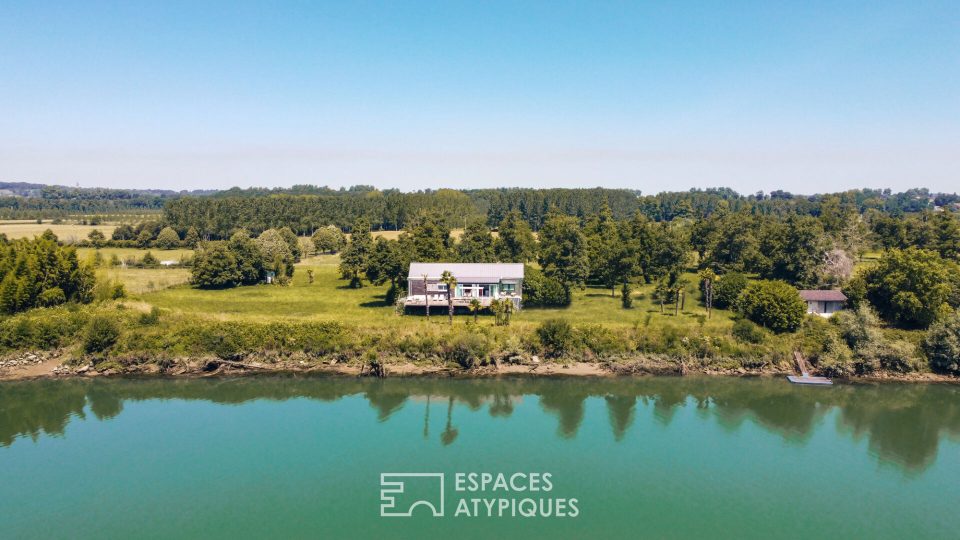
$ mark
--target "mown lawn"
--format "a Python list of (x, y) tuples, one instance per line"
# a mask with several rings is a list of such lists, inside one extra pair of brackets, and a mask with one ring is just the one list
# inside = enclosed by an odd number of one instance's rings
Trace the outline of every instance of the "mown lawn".
[[(428, 322), (421, 313), (398, 317), (392, 305), (385, 305), (386, 286), (367, 286), (361, 289), (350, 289), (338, 278), (337, 265), (340, 259), (335, 255), (324, 255), (308, 259), (298, 264), (292, 285), (285, 287), (269, 285), (248, 286), (224, 290), (200, 290), (184, 285), (141, 295), (144, 301), (172, 311), (227, 319), (270, 320), (297, 318), (316, 320), (335, 320), (350, 324), (374, 326), (401, 326)], [(730, 312), (715, 309), (711, 320), (702, 320), (705, 310), (698, 304), (696, 287), (690, 284), (685, 310), (675, 317), (672, 306), (665, 306), (664, 313), (650, 299), (654, 285), (646, 285), (635, 291), (634, 309), (622, 310), (619, 292), (612, 298), (609, 289), (590, 288), (576, 291), (572, 307), (562, 309), (526, 309), (514, 314), (513, 325), (535, 325), (549, 318), (562, 317), (579, 324), (596, 324), (658, 328), (669, 326), (703, 325), (707, 333), (726, 333), (731, 325)], [(446, 306), (437, 306), (429, 320), (430, 324), (446, 324)], [(472, 320), (472, 315), (457, 315), (458, 323)], [(307, 270), (314, 270), (314, 282), (309, 284)], [(481, 321), (493, 324), (492, 317), (484, 315)], [(695, 275), (687, 276), (691, 283), (695, 283)]]

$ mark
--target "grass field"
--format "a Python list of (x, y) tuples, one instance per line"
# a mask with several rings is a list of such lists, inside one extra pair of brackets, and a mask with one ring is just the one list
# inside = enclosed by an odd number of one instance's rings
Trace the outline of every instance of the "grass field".
[(147, 293), (187, 283), (190, 277), (190, 270), (185, 268), (166, 268), (146, 269), (113, 267), (97, 269), (97, 280), (108, 280), (122, 282), (128, 294), (138, 294)]
[(87, 238), (88, 234), (95, 229), (100, 230), (108, 239), (112, 234), (116, 225), (99, 225), (95, 226), (72, 224), (58, 224), (46, 223), (38, 224), (34, 221), (6, 221), (0, 222), (0, 233), (6, 234), (9, 239), (30, 238), (41, 235), (47, 229), (51, 230), (62, 242), (73, 243)]
[(98, 250), (108, 262), (110, 257), (115, 254), (123, 261), (131, 257), (138, 260), (142, 258), (149, 251), (160, 261), (168, 260), (179, 261), (185, 258), (189, 258), (193, 256), (193, 250), (189, 249), (182, 249), (164, 250), (156, 248), (147, 249), (129, 248), (118, 248), (107, 247), (98, 249), (92, 248), (78, 248), (77, 251), (81, 260), (90, 260)]
[[(349, 324), (368, 326), (400, 326), (427, 322), (422, 314), (397, 316), (392, 305), (384, 304), (385, 286), (367, 286), (361, 289), (349, 289), (338, 277), (337, 266), (340, 259), (335, 255), (324, 255), (308, 259), (298, 264), (292, 285), (287, 287), (268, 285), (249, 286), (223, 290), (200, 290), (184, 285), (141, 295), (144, 301), (175, 312), (200, 315), (218, 319), (240, 319), (257, 321), (299, 319), (340, 321)], [(563, 309), (526, 309), (514, 314), (513, 325), (533, 325), (550, 318), (563, 317), (573, 322), (619, 326), (639, 325), (652, 327), (700, 325), (697, 315), (704, 315), (704, 310), (697, 302), (693, 285), (687, 297), (686, 310), (675, 316), (668, 305), (663, 315), (650, 299), (653, 286), (649, 285), (636, 290), (634, 308), (627, 311), (621, 308), (619, 294), (613, 298), (609, 290), (591, 288), (575, 292), (573, 306)], [(729, 311), (715, 310), (711, 320), (702, 322), (706, 332), (726, 332), (732, 324)], [(447, 324), (445, 306), (436, 306), (429, 322), (435, 324)], [(308, 283), (307, 270), (314, 270), (314, 283)], [(472, 319), (469, 315), (457, 315), (458, 323)], [(483, 320), (492, 324), (492, 317), (484, 316)], [(128, 286), (128, 291), (134, 291), (136, 287)]]

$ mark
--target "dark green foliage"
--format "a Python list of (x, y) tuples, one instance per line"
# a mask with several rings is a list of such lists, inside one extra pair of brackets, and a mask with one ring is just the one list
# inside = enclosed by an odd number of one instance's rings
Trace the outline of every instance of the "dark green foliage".
[(569, 322), (564, 319), (548, 319), (538, 326), (536, 332), (537, 336), (544, 351), (548, 356), (557, 357), (561, 356), (575, 348), (576, 341), (572, 327)]
[(140, 314), (138, 320), (139, 324), (147, 326), (155, 325), (160, 322), (160, 309), (156, 306), (152, 306), (149, 312), (143, 313)]
[(95, 280), (92, 267), (78, 262), (76, 251), (71, 247), (61, 247), (56, 242), (56, 237), (50, 231), (35, 239), (9, 241), (0, 236), (0, 314), (10, 314), (36, 307), (58, 305), (69, 301), (84, 303), (92, 301), (92, 293)]
[(54, 288), (47, 289), (40, 293), (37, 302), (38, 305), (44, 307), (50, 307), (62, 304), (66, 302), (66, 296), (63, 290), (59, 287), (52, 287)]
[(123, 224), (115, 228), (111, 236), (112, 240), (118, 241), (133, 240), (136, 238), (136, 233), (131, 225), (127, 224)]
[(390, 304), (394, 303), (399, 295), (406, 278), (410, 260), (405, 245), (397, 241), (391, 241), (381, 237), (377, 239), (365, 270), (365, 274), (372, 284), (381, 285), (385, 283), (390, 284), (385, 300)]
[(411, 260), (421, 262), (433, 262), (448, 261), (453, 258), (453, 240), (450, 234), (450, 229), (441, 221), (429, 216), (423, 216), (417, 220), (416, 224), (409, 230), (409, 244), (411, 252)]
[(94, 247), (102, 247), (105, 243), (106, 239), (104, 234), (100, 231), (94, 228), (88, 235), (88, 239)]
[(737, 319), (732, 328), (732, 334), (734, 338), (741, 342), (755, 344), (760, 344), (764, 342), (766, 335), (763, 329), (747, 319)]
[(803, 321), (806, 311), (806, 304), (800, 297), (797, 289), (782, 281), (760, 281), (751, 283), (746, 287), (739, 297), (734, 306), (737, 312), (752, 321), (776, 332), (795, 331)]
[(957, 263), (943, 259), (935, 252), (911, 248), (904, 250), (890, 250), (876, 264), (867, 268), (858, 276), (854, 278), (848, 288), (856, 291), (862, 290), (865, 297), (877, 310), (882, 317), (891, 322), (913, 327), (926, 327), (939, 317), (947, 315), (960, 304), (960, 267)]
[(732, 307), (739, 296), (748, 283), (748, 279), (744, 274), (734, 273), (723, 274), (713, 283), (713, 304), (717, 307), (723, 309), (728, 309)]
[(191, 283), (200, 288), (223, 288), (236, 286), (241, 282), (244, 276), (241, 274), (236, 256), (227, 246), (224, 242), (207, 242), (200, 245), (194, 256), (194, 262), (191, 272)]
[(823, 227), (817, 219), (809, 216), (791, 216), (782, 222), (767, 222), (762, 229), (761, 251), (767, 261), (757, 268), (762, 277), (783, 280), (802, 288), (811, 288), (817, 285), (820, 280), (821, 265), (828, 246)]
[[(291, 228), (287, 227), (283, 227), (277, 230), (281, 237), (286, 243), (294, 262), (299, 262), (303, 255), (298, 238)], [(292, 275), (291, 271), (288, 275)]]
[(148, 268), (153, 268), (159, 266), (159, 261), (149, 250), (143, 257), (141, 261), (142, 266)]
[(619, 264), (624, 245), (621, 239), (617, 223), (614, 219), (608, 206), (604, 205), (599, 214), (588, 219), (583, 229), (587, 242), (588, 258), (589, 264), (588, 281), (613, 290), (615, 286), (632, 276), (622, 276)]
[(83, 343), (83, 351), (88, 354), (104, 352), (116, 343), (120, 335), (120, 327), (115, 319), (106, 315), (96, 315), (90, 320), (85, 333)]
[(540, 232), (540, 242), (539, 263), (545, 275), (560, 282), (567, 289), (583, 285), (589, 273), (589, 262), (586, 238), (581, 231), (576, 219), (566, 216), (554, 215), (547, 220)]
[(341, 261), (339, 267), (342, 279), (348, 279), (350, 287), (355, 288), (362, 287), (366, 271), (370, 263), (373, 247), (373, 240), (366, 221), (360, 220), (354, 226), (350, 241), (341, 255)]
[(226, 247), (234, 256), (239, 277), (237, 282), (244, 285), (252, 285), (260, 282), (265, 278), (266, 267), (263, 255), (256, 241), (250, 238), (246, 230), (239, 230), (232, 235)]
[(502, 262), (527, 262), (536, 258), (536, 251), (537, 245), (529, 224), (522, 217), (519, 212), (511, 211), (499, 222), (498, 235), (495, 244), (495, 248), (498, 260)]
[(571, 297), (569, 289), (565, 288), (562, 283), (555, 279), (547, 276), (537, 268), (526, 265), (524, 279), (522, 287), (522, 301), (524, 307), (562, 307), (570, 305)]
[(155, 242), (156, 246), (162, 249), (174, 249), (180, 246), (181, 240), (177, 232), (171, 227), (164, 227), (159, 233)]
[(929, 360), (931, 367), (936, 371), (960, 374), (960, 315), (956, 314), (931, 326), (923, 343), (923, 349)]
[(489, 229), (484, 221), (478, 218), (470, 222), (467, 226), (457, 246), (458, 258), (459, 262), (475, 263), (492, 262), (496, 260), (496, 256), (494, 248), (494, 239)]
[(479, 333), (473, 332), (461, 332), (454, 337), (446, 352), (447, 358), (455, 362), (464, 368), (472, 368), (485, 363), (489, 356), (492, 349), (492, 345), (487, 337)]
[(184, 237), (183, 242), (184, 245), (189, 248), (194, 248), (198, 245), (201, 240), (199, 233), (196, 227), (192, 226), (188, 228), (188, 229)]

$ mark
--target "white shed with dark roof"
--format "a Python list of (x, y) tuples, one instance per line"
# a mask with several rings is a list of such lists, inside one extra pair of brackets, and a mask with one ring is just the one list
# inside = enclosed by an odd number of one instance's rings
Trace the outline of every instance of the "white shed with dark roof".
[(807, 303), (807, 313), (828, 317), (834, 313), (843, 309), (848, 298), (839, 290), (799, 290), (801, 298)]

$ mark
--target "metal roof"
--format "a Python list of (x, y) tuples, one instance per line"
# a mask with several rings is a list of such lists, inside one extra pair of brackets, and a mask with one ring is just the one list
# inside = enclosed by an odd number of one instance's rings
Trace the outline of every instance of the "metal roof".
[(450, 271), (460, 283), (475, 282), (479, 283), (500, 281), (502, 279), (524, 279), (524, 266), (520, 263), (430, 263), (412, 262), (409, 268), (408, 279), (422, 279), (425, 273), (429, 279), (439, 279), (443, 271)]
[(847, 297), (839, 290), (800, 290), (800, 295), (803, 300), (808, 301), (826, 301), (843, 302), (847, 300)]

